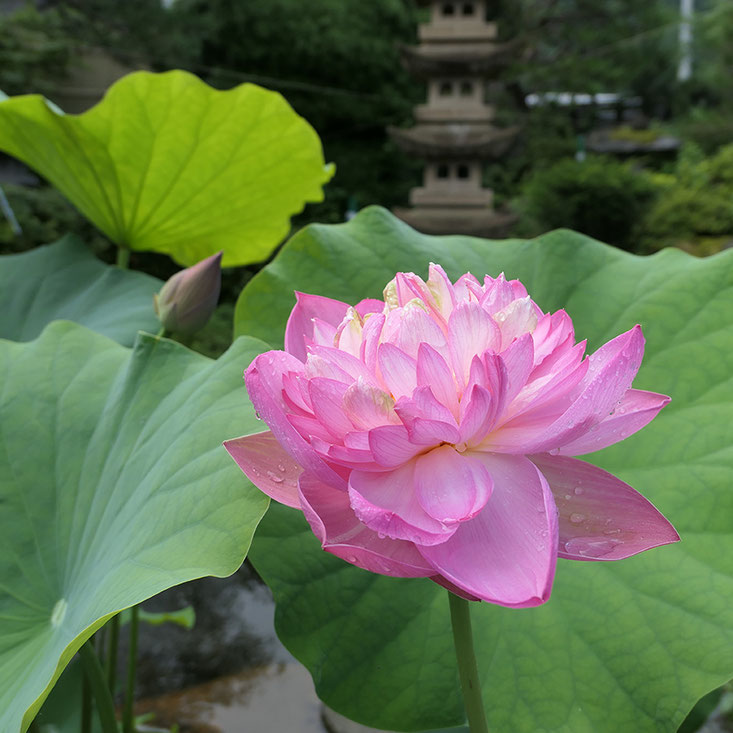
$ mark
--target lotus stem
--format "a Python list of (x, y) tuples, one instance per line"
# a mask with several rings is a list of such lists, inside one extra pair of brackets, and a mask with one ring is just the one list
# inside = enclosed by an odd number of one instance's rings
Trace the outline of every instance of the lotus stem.
[(120, 615), (116, 614), (111, 620), (109, 624), (109, 636), (108, 649), (106, 659), (106, 675), (110, 692), (114, 697), (116, 684), (117, 658), (118, 654), (120, 619)]
[(94, 697), (103, 733), (118, 733), (114, 709), (114, 703), (102, 668), (92, 642), (88, 641), (80, 648), (80, 655), (84, 669), (85, 677), (88, 682)]
[(465, 711), (471, 733), (489, 733), (481, 694), (478, 671), (474, 649), (470, 613), (469, 601), (449, 592), (451, 619), (457, 660)]
[(122, 269), (129, 269), (130, 249), (124, 246), (118, 245), (116, 265)]
[(92, 701), (91, 688), (88, 677), (85, 673), (82, 678), (81, 703), (81, 718), (80, 727), (81, 733), (92, 733)]
[(123, 733), (134, 733), (134, 708), (137, 655), (137, 645), (139, 621), (139, 606), (136, 605), (131, 608), (129, 643), (129, 650), (127, 674), (127, 681), (123, 715)]

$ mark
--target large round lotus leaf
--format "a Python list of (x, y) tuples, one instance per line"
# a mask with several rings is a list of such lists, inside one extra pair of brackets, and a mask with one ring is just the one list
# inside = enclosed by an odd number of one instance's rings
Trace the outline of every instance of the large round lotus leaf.
[(319, 137), (307, 122), (293, 111), (280, 94), (247, 83), (227, 91), (216, 91), (189, 73), (175, 71), (159, 74), (136, 71), (114, 84), (100, 103), (81, 115), (67, 115), (38, 94), (0, 100), (0, 149), (18, 158), (45, 177), (112, 241), (133, 249), (165, 252), (182, 265), (191, 265), (221, 249), (224, 267), (264, 260), (288, 233), (290, 216), (300, 211), (306, 202), (323, 200), (322, 185), (332, 177), (332, 167), (325, 165)]
[[(615, 563), (560, 561), (553, 594), (546, 606), (517, 611), (483, 603), (472, 605), (478, 660), (491, 731), (599, 733), (674, 731), (698, 697), (733, 676), (733, 262), (733, 251), (703, 260), (669, 249), (649, 258), (633, 256), (568, 231), (555, 232), (531, 241), (486, 242), (478, 239), (429, 237), (416, 233), (382, 210), (371, 208), (346, 225), (309, 227), (289, 242), (278, 257), (247, 285), (238, 306), (238, 327), (278, 345), (295, 289), (353, 301), (376, 295), (397, 270), (411, 270), (426, 276), (429, 260), (442, 263), (453, 278), (466, 271), (520, 278), (545, 310), (566, 307), (575, 321), (578, 338), (588, 337), (590, 349), (639, 322), (647, 338), (646, 355), (635, 386), (671, 394), (673, 401), (652, 424), (626, 441), (589, 457), (645, 493), (678, 528), (683, 542)], [(402, 580), (372, 575), (323, 552), (298, 511), (273, 505), (255, 539), (250, 558), (274, 592), (278, 604), (277, 627), (284, 642), (311, 670), (322, 698), (342, 714), (381, 728), (416, 730), (462, 723), (446, 592), (428, 580)]]
[(241, 381), (242, 369), (265, 345), (251, 339), (239, 339), (218, 361), (209, 360), (171, 341), (141, 334), (132, 351), (75, 324), (60, 321), (52, 323), (37, 340), (27, 343), (0, 341), (0, 664), (0, 731), (11, 733), (26, 729), (58, 676), (84, 641), (113, 614), (176, 584), (205, 575), (225, 576), (235, 571), (245, 557), (253, 532), (266, 508), (267, 500), (246, 481), (220, 445), (235, 428), (243, 433), (257, 431), (259, 424), (247, 403)]
[(51, 320), (65, 319), (79, 323), (126, 346), (133, 345), (138, 329), (155, 332), (161, 327), (153, 310), (153, 294), (163, 286), (161, 281), (148, 275), (107, 265), (95, 258), (84, 244), (75, 237), (68, 235), (57, 242), (24, 253), (0, 256), (0, 338), (18, 341), (27, 341), (37, 337)]

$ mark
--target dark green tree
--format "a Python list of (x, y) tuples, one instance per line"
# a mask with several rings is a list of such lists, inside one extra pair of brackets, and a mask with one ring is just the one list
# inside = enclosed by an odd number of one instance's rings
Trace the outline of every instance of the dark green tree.
[(674, 90), (678, 55), (677, 38), (677, 13), (668, 0), (650, 0), (641, 3), (634, 0), (520, 0), (516, 2), (504, 0), (506, 22), (513, 32), (522, 33), (527, 41), (527, 52), (514, 69), (515, 80), (520, 82), (523, 91), (561, 91), (585, 93), (611, 92), (628, 95), (641, 95), (646, 112), (657, 115), (669, 113), (670, 95)]
[(29, 5), (7, 16), (0, 15), (0, 90), (9, 95), (23, 94), (32, 92), (47, 93), (66, 75), (69, 64), (78, 44), (65, 30), (62, 17), (55, 11), (38, 12), (33, 6)]

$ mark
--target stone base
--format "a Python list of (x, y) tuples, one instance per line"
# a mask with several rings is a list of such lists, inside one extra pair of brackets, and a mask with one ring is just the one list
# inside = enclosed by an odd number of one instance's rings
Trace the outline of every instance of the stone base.
[(437, 209), (451, 211), (457, 208), (462, 208), (466, 207), (481, 211), (491, 210), (493, 199), (493, 190), (463, 185), (454, 181), (452, 186), (448, 185), (441, 187), (435, 184), (412, 189), (409, 194), (409, 202), (412, 207)]
[(501, 238), (507, 236), (510, 229), (517, 219), (516, 215), (508, 212), (482, 208), (462, 207), (415, 207), (393, 209), (393, 213), (399, 218), (417, 230), (427, 234), (448, 235), (453, 234), (474, 236), (488, 238)]

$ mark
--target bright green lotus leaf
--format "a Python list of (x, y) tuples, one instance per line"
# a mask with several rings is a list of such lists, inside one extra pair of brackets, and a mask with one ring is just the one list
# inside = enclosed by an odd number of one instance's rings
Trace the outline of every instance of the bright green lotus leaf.
[(0, 341), (0, 689), (0, 731), (11, 733), (26, 729), (59, 675), (83, 642), (113, 614), (177, 584), (206, 575), (225, 576), (235, 571), (243, 561), (255, 528), (267, 506), (267, 500), (246, 481), (220, 445), (236, 425), (240, 433), (255, 432), (260, 426), (247, 402), (241, 379), (242, 369), (265, 345), (252, 339), (240, 339), (216, 362), (172, 342), (141, 333), (132, 351), (75, 324), (57, 320), (37, 340), (27, 343)]
[(300, 211), (306, 202), (323, 200), (322, 186), (333, 174), (332, 166), (325, 166), (319, 137), (307, 122), (295, 113), (281, 95), (248, 83), (226, 91), (217, 91), (187, 72), (173, 71), (160, 74), (134, 72), (114, 84), (100, 103), (81, 115), (67, 115), (38, 94), (0, 100), (0, 149), (26, 163), (59, 189), (81, 212), (115, 243), (136, 250), (150, 250), (166, 253), (182, 265), (191, 265), (222, 249), (224, 267), (259, 261), (267, 257), (290, 230), (289, 216)]
[[(560, 561), (551, 600), (539, 608), (516, 610), (481, 603), (471, 604), (478, 659), (490, 730), (511, 732), (646, 733), (675, 730), (697, 699), (733, 676), (733, 305), (733, 251), (702, 260), (672, 249), (649, 257), (636, 257), (565, 230), (530, 241), (493, 242), (461, 237), (444, 238), (419, 235), (382, 210), (370, 208), (346, 225), (310, 227), (298, 234), (246, 288), (238, 304), (238, 327), (279, 345), (294, 289), (352, 301), (377, 294), (398, 269), (426, 275), (429, 261), (441, 262), (453, 278), (466, 271), (520, 278), (544, 310), (566, 307), (574, 320), (578, 338), (588, 337), (590, 349), (640, 322), (647, 338), (646, 356), (634, 386), (671, 394), (673, 402), (646, 428), (625, 441), (589, 457), (647, 495), (677, 527), (683, 541), (615, 563)], [(373, 726), (395, 730), (419, 730), (463, 723), (445, 590), (427, 580), (403, 580), (369, 574), (323, 552), (298, 511), (274, 504), (257, 534), (249, 557), (276, 595), (278, 632), (287, 646), (311, 670), (320, 696), (338, 712)]]
[(37, 337), (50, 321), (62, 319), (79, 323), (126, 346), (133, 345), (138, 330), (157, 332), (160, 326), (153, 308), (152, 297), (163, 285), (162, 281), (142, 273), (125, 270), (102, 263), (75, 236), (67, 235), (56, 243), (18, 254), (0, 256), (0, 338), (18, 341), (27, 341)]

